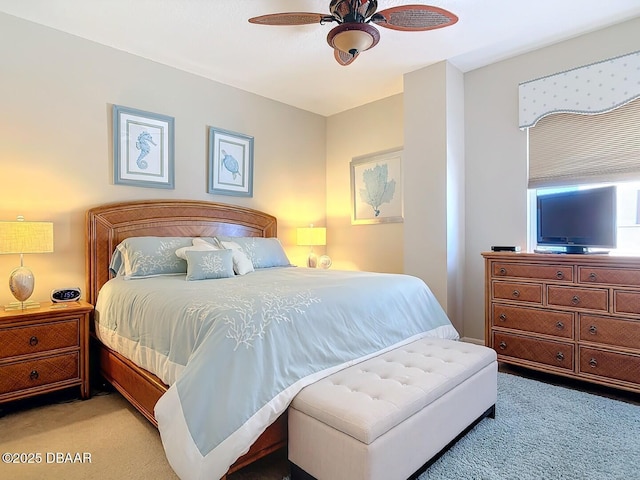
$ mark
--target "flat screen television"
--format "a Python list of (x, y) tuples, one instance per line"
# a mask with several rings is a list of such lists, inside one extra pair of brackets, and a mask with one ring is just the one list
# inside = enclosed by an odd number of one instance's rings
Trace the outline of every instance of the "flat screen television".
[(564, 247), (560, 253), (589, 253), (591, 248), (604, 249), (612, 249), (617, 247), (616, 194), (616, 186), (595, 188), (558, 193), (538, 194), (537, 199), (537, 245), (542, 246)]

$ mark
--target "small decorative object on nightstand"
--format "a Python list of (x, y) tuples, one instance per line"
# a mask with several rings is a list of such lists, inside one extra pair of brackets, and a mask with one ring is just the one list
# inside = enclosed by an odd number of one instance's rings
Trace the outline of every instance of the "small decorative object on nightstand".
[(83, 301), (58, 304), (42, 303), (42, 307), (26, 310), (0, 311), (0, 403), (46, 393), (79, 385), (82, 399), (89, 398), (89, 316), (93, 309), (92, 305)]
[[(316, 227), (315, 229), (312, 223), (309, 228), (297, 228), (297, 245), (304, 246), (310, 246), (311, 248), (307, 261), (307, 266), (311, 268), (316, 268), (318, 265), (318, 258), (313, 250), (313, 246), (322, 246), (326, 245), (326, 228), (322, 227)], [(320, 258), (326, 257), (321, 265), (324, 268), (328, 268), (327, 263), (330, 267), (330, 260), (328, 256), (324, 255)]]
[(23, 217), (19, 216), (16, 222), (0, 221), (0, 254), (20, 254), (20, 266), (12, 271), (9, 278), (10, 289), (17, 301), (12, 303), (5, 308), (8, 310), (34, 308), (40, 307), (38, 302), (28, 301), (34, 289), (35, 279), (33, 273), (23, 263), (23, 253), (48, 253), (53, 252), (53, 224), (49, 222), (25, 222)]

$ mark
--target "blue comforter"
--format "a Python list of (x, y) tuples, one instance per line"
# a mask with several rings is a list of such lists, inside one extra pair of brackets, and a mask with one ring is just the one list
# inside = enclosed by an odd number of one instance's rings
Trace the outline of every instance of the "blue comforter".
[(230, 466), (287, 407), (292, 398), (305, 386), (342, 368), (404, 343), (429, 335), (444, 338), (457, 338), (457, 333), (431, 292), (421, 279), (406, 275), (320, 270), (297, 268), (270, 268), (231, 278), (188, 282), (183, 276), (128, 280), (117, 278), (108, 282), (100, 293), (96, 307), (100, 335), (112, 337), (129, 346), (162, 371), (174, 371), (177, 378), (156, 405), (155, 413), (166, 454), (174, 470), (183, 479), (221, 478)]

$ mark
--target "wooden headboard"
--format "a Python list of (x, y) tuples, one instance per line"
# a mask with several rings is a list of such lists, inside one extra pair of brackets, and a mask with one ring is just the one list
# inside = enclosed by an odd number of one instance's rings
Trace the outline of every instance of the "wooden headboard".
[(94, 305), (100, 288), (110, 279), (109, 264), (111, 256), (116, 246), (125, 238), (137, 236), (212, 236), (216, 235), (272, 237), (277, 236), (277, 221), (275, 217), (259, 211), (233, 205), (202, 201), (180, 200), (145, 200), (107, 204), (88, 210), (86, 218), (86, 261), (87, 301)]

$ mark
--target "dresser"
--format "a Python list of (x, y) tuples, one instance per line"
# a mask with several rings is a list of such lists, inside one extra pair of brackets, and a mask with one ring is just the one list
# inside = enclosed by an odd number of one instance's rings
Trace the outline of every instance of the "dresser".
[(75, 386), (80, 387), (81, 398), (89, 398), (89, 360), (88, 349), (89, 327), (89, 314), (93, 309), (92, 305), (82, 301), (57, 304), (43, 303), (40, 308), (23, 310), (0, 311), (0, 402), (14, 400)]
[(499, 361), (640, 393), (640, 257), (622, 257), (607, 255), (578, 255), (494, 252), (482, 253), (485, 261), (485, 343), (497, 352)]

